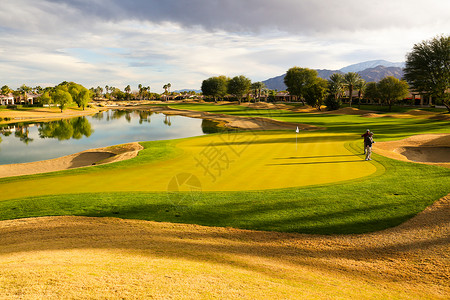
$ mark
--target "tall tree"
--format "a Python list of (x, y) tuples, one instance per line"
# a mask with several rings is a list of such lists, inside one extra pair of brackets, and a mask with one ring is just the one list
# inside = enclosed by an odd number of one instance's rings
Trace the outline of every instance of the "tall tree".
[(356, 73), (352, 72), (349, 72), (344, 75), (344, 81), (347, 86), (349, 93), (349, 105), (351, 108), (353, 95), (353, 90), (355, 86), (361, 79), (360, 75)]
[(388, 76), (383, 79), (377, 83), (377, 89), (380, 97), (383, 102), (389, 106), (389, 111), (391, 111), (392, 106), (394, 102), (404, 99), (408, 94), (409, 87), (406, 81), (398, 79), (392, 76)]
[(202, 84), (201, 88), (202, 92), (205, 96), (209, 96), (213, 97), (214, 101), (217, 102), (217, 99), (221, 97), (226, 96), (225, 95), (227, 91), (227, 83), (228, 79), (224, 76), (220, 76), (218, 77), (211, 77), (203, 81)]
[(142, 100), (142, 95), (144, 90), (143, 89), (143, 85), (141, 84), (139, 84), (138, 87), (139, 100)]
[(52, 103), (52, 99), (50, 95), (50, 92), (49, 91), (45, 91), (39, 98), (39, 101), (43, 104), (48, 104)]
[(77, 105), (79, 107), (83, 108), (84, 111), (91, 98), (89, 91), (84, 87), (81, 85), (77, 84), (71, 81), (68, 85), (68, 90), (71, 95), (73, 100)]
[(365, 93), (365, 98), (367, 98), (370, 102), (374, 103), (375, 102), (379, 102), (380, 104), (380, 96), (378, 90), (377, 83), (375, 82), (369, 82), (366, 84)]
[(261, 94), (263, 89), (265, 88), (265, 84), (261, 82), (254, 82), (253, 84), (252, 82), (251, 88), (254, 92), (255, 90), (255, 97), (257, 97), (259, 102), (260, 102), (261, 98)]
[(68, 105), (72, 103), (72, 98), (71, 94), (66, 90), (68, 89), (61, 86), (57, 86), (51, 96), (53, 103), (58, 104), (61, 111), (62, 113), (64, 108)]
[(165, 84), (163, 87), (165, 91), (164, 92), (165, 97), (166, 95), (165, 100), (168, 101), (168, 84)]
[(1, 87), (0, 94), (3, 95), (7, 96), (8, 94), (13, 92), (13, 90), (8, 87), (10, 86), (5, 85)]
[(358, 91), (358, 108), (360, 108), (361, 104), (361, 100), (362, 98), (367, 84), (365, 80), (361, 78), (357, 83), (355, 86), (355, 87)]
[(233, 94), (238, 99), (239, 103), (240, 104), (241, 104), (243, 96), (245, 95), (249, 92), (251, 85), (251, 80), (243, 75), (239, 75), (241, 76), (236, 76), (231, 79), (228, 83), (228, 92), (229, 94)]
[(297, 96), (302, 102), (305, 106), (304, 97), (306, 92), (309, 87), (314, 84), (318, 74), (316, 70), (306, 68), (294, 67), (288, 70), (284, 79), (284, 82), (287, 87), (287, 91), (292, 95)]
[(327, 95), (328, 81), (324, 79), (320, 78), (316, 78), (315, 82), (309, 86), (306, 90), (305, 95), (305, 99), (308, 105), (315, 107), (320, 111), (325, 99)]
[(342, 74), (338, 73), (333, 73), (330, 77), (328, 81), (329, 84), (328, 84), (330, 92), (334, 97), (334, 98), (338, 102), (344, 90), (344, 77)]
[(447, 91), (450, 87), (450, 36), (445, 36), (441, 35), (414, 45), (412, 51), (406, 54), (406, 66), (404, 69), (404, 77), (413, 89), (420, 93), (424, 93), (442, 100), (443, 103), (447, 108), (450, 113), (450, 95)]

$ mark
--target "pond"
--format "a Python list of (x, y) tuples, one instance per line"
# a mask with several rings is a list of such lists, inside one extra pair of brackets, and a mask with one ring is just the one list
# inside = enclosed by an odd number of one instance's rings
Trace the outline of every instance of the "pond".
[(4, 125), (0, 125), (0, 164), (24, 163), (55, 158), (90, 149), (132, 142), (173, 139), (203, 135), (214, 131), (210, 122), (206, 120), (177, 116), (172, 116), (146, 111), (109, 110), (90, 116), (48, 122), (30, 123), (19, 123)]

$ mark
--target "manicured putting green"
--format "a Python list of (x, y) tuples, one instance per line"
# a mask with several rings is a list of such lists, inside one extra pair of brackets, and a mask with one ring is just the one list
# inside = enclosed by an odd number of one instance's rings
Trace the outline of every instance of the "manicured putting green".
[(215, 191), (233, 191), (273, 189), (324, 184), (352, 180), (368, 176), (376, 172), (377, 168), (374, 164), (363, 160), (362, 155), (356, 155), (346, 147), (347, 143), (358, 139), (358, 135), (318, 132), (301, 132), (296, 143), (296, 132), (253, 132), (225, 133), (180, 140), (175, 146), (182, 150), (179, 155), (168, 160), (126, 165), (119, 168), (100, 168), (96, 171), (83, 173), (63, 172), (56, 176), (25, 177), (0, 184), (1, 193), (0, 200), (42, 195), (96, 192), (190, 190)]

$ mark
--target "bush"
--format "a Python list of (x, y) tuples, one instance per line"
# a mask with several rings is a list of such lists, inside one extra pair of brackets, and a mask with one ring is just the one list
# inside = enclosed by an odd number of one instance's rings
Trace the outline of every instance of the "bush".
[(336, 100), (334, 96), (335, 95), (329, 95), (325, 100), (325, 104), (327, 108), (327, 110), (336, 110), (340, 108), (341, 108), (342, 102), (340, 99)]

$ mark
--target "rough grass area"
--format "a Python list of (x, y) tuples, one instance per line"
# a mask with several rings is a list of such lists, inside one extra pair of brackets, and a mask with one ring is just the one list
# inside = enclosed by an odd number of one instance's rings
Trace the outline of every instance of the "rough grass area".
[(435, 224), (441, 222), (448, 211), (437, 211), (430, 216), (434, 222), (424, 222), (417, 220), (419, 224), (383, 232), (363, 235), (333, 236), (304, 235), (179, 224), (149, 222), (111, 218), (55, 217), (5, 221), (0, 222), (0, 299), (126, 299), (130, 298), (149, 299), (362, 299), (447, 299), (450, 292), (447, 279), (448, 249), (445, 238), (448, 231), (436, 230)]

